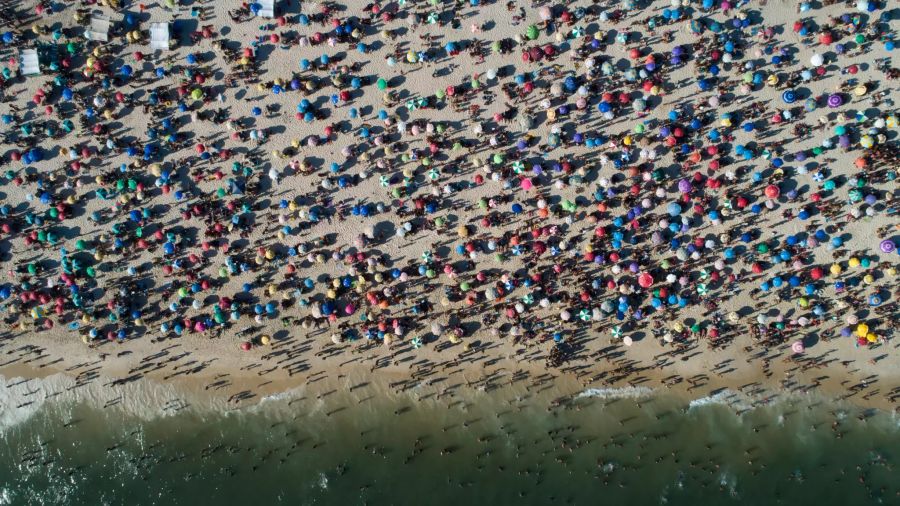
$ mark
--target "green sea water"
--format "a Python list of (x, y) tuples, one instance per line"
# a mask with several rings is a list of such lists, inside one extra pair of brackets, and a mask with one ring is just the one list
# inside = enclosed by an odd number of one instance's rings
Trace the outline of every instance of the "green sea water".
[(535, 395), (523, 388), (437, 399), (426, 390), (395, 394), (372, 388), (317, 396), (300, 390), (268, 398), (253, 406), (230, 410), (227, 405), (203, 405), (137, 384), (110, 400), (90, 393), (75, 395), (63, 385), (7, 382), (2, 410), (3, 436), (0, 445), (0, 504), (168, 505), (219, 504), (401, 505), (416, 504), (678, 504), (812, 504), (821, 505), (900, 504), (900, 425), (893, 414), (862, 410), (813, 398), (787, 399), (766, 407), (753, 408), (735, 395), (725, 393), (691, 402), (641, 390), (591, 390), (554, 408), (552, 390)]

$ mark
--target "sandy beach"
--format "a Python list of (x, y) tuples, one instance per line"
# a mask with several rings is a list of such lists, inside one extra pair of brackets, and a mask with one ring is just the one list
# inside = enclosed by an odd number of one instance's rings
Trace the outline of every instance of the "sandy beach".
[[(371, 382), (399, 392), (426, 385), (438, 397), (521, 384), (538, 389), (550, 382), (564, 399), (593, 388), (648, 388), (698, 398), (732, 390), (765, 405), (784, 396), (814, 394), (893, 411), (900, 396), (894, 317), (897, 313), (897, 161), (896, 75), (889, 58), (890, 23), (854, 4), (835, 3), (800, 12), (800, 4), (771, 0), (708, 8), (688, 3), (677, 20), (666, 1), (633, 6), (592, 2), (407, 2), (383, 5), (277, 2), (278, 18), (262, 19), (235, 2), (110, 6), (62, 4), (7, 4), (5, 58), (11, 73), (3, 82), (2, 258), (4, 267), (0, 373), (7, 378), (69, 375), (82, 387), (102, 379), (111, 396), (129, 382), (173, 382), (243, 407), (298, 386), (364, 391)], [(57, 71), (43, 64), (39, 76), (17, 76), (22, 49), (50, 43), (60, 50)], [(93, 10), (111, 17), (108, 43), (87, 42), (82, 34)], [(151, 51), (147, 32), (153, 22), (171, 23), (172, 49)]]

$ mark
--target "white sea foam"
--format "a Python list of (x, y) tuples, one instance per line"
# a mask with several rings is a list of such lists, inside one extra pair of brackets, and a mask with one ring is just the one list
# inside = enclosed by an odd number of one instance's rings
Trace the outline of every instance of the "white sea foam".
[(734, 398), (737, 394), (729, 390), (723, 390), (714, 394), (692, 400), (689, 404), (689, 408), (696, 408), (711, 405), (732, 405)]
[(730, 390), (724, 389), (712, 395), (699, 398), (690, 401), (688, 409), (692, 410), (704, 407), (717, 405), (726, 406), (738, 411), (752, 409), (753, 407), (748, 398), (743, 394)]
[(79, 386), (73, 377), (61, 373), (40, 379), (9, 378), (0, 376), (0, 435), (6, 430), (27, 421), (41, 410), (52, 405), (56, 409), (68, 410), (74, 404), (84, 404), (94, 407), (114, 409), (131, 416), (146, 420), (172, 415), (186, 407), (211, 409), (224, 408), (212, 397), (185, 400), (185, 393), (170, 385), (147, 380), (141, 380), (113, 386), (109, 379), (99, 378)]
[(276, 401), (289, 400), (294, 397), (295, 397), (297, 393), (296, 389), (291, 389), (265, 396), (260, 399), (259, 404)]
[(631, 398), (635, 399), (648, 397), (654, 393), (653, 389), (645, 387), (633, 387), (632, 386), (619, 388), (590, 388), (578, 394), (575, 398), (591, 398), (610, 399)]

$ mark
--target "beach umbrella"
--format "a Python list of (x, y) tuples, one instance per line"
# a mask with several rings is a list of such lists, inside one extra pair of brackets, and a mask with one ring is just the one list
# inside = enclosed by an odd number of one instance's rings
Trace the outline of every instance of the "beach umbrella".
[(638, 276), (638, 283), (641, 287), (645, 288), (649, 288), (653, 283), (653, 277), (648, 273), (643, 273)]
[(805, 348), (802, 342), (798, 340), (792, 343), (791, 348), (792, 352), (796, 354), (799, 354), (804, 352)]

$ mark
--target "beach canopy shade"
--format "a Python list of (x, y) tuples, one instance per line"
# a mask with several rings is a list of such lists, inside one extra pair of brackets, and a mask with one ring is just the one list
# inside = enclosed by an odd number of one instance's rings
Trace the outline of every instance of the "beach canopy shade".
[(257, 15), (264, 18), (275, 18), (275, 0), (259, 0), (260, 8)]
[(169, 24), (164, 22), (151, 23), (150, 32), (150, 45), (152, 50), (170, 50), (170, 35)]
[(40, 75), (39, 58), (38, 53), (36, 49), (31, 48), (22, 50), (20, 57), (21, 65), (20, 69), (23, 76), (28, 76)]
[(104, 14), (98, 13), (94, 13), (91, 17), (90, 27), (85, 32), (85, 36), (88, 40), (104, 42), (108, 42), (108, 35), (110, 24), (110, 18)]

